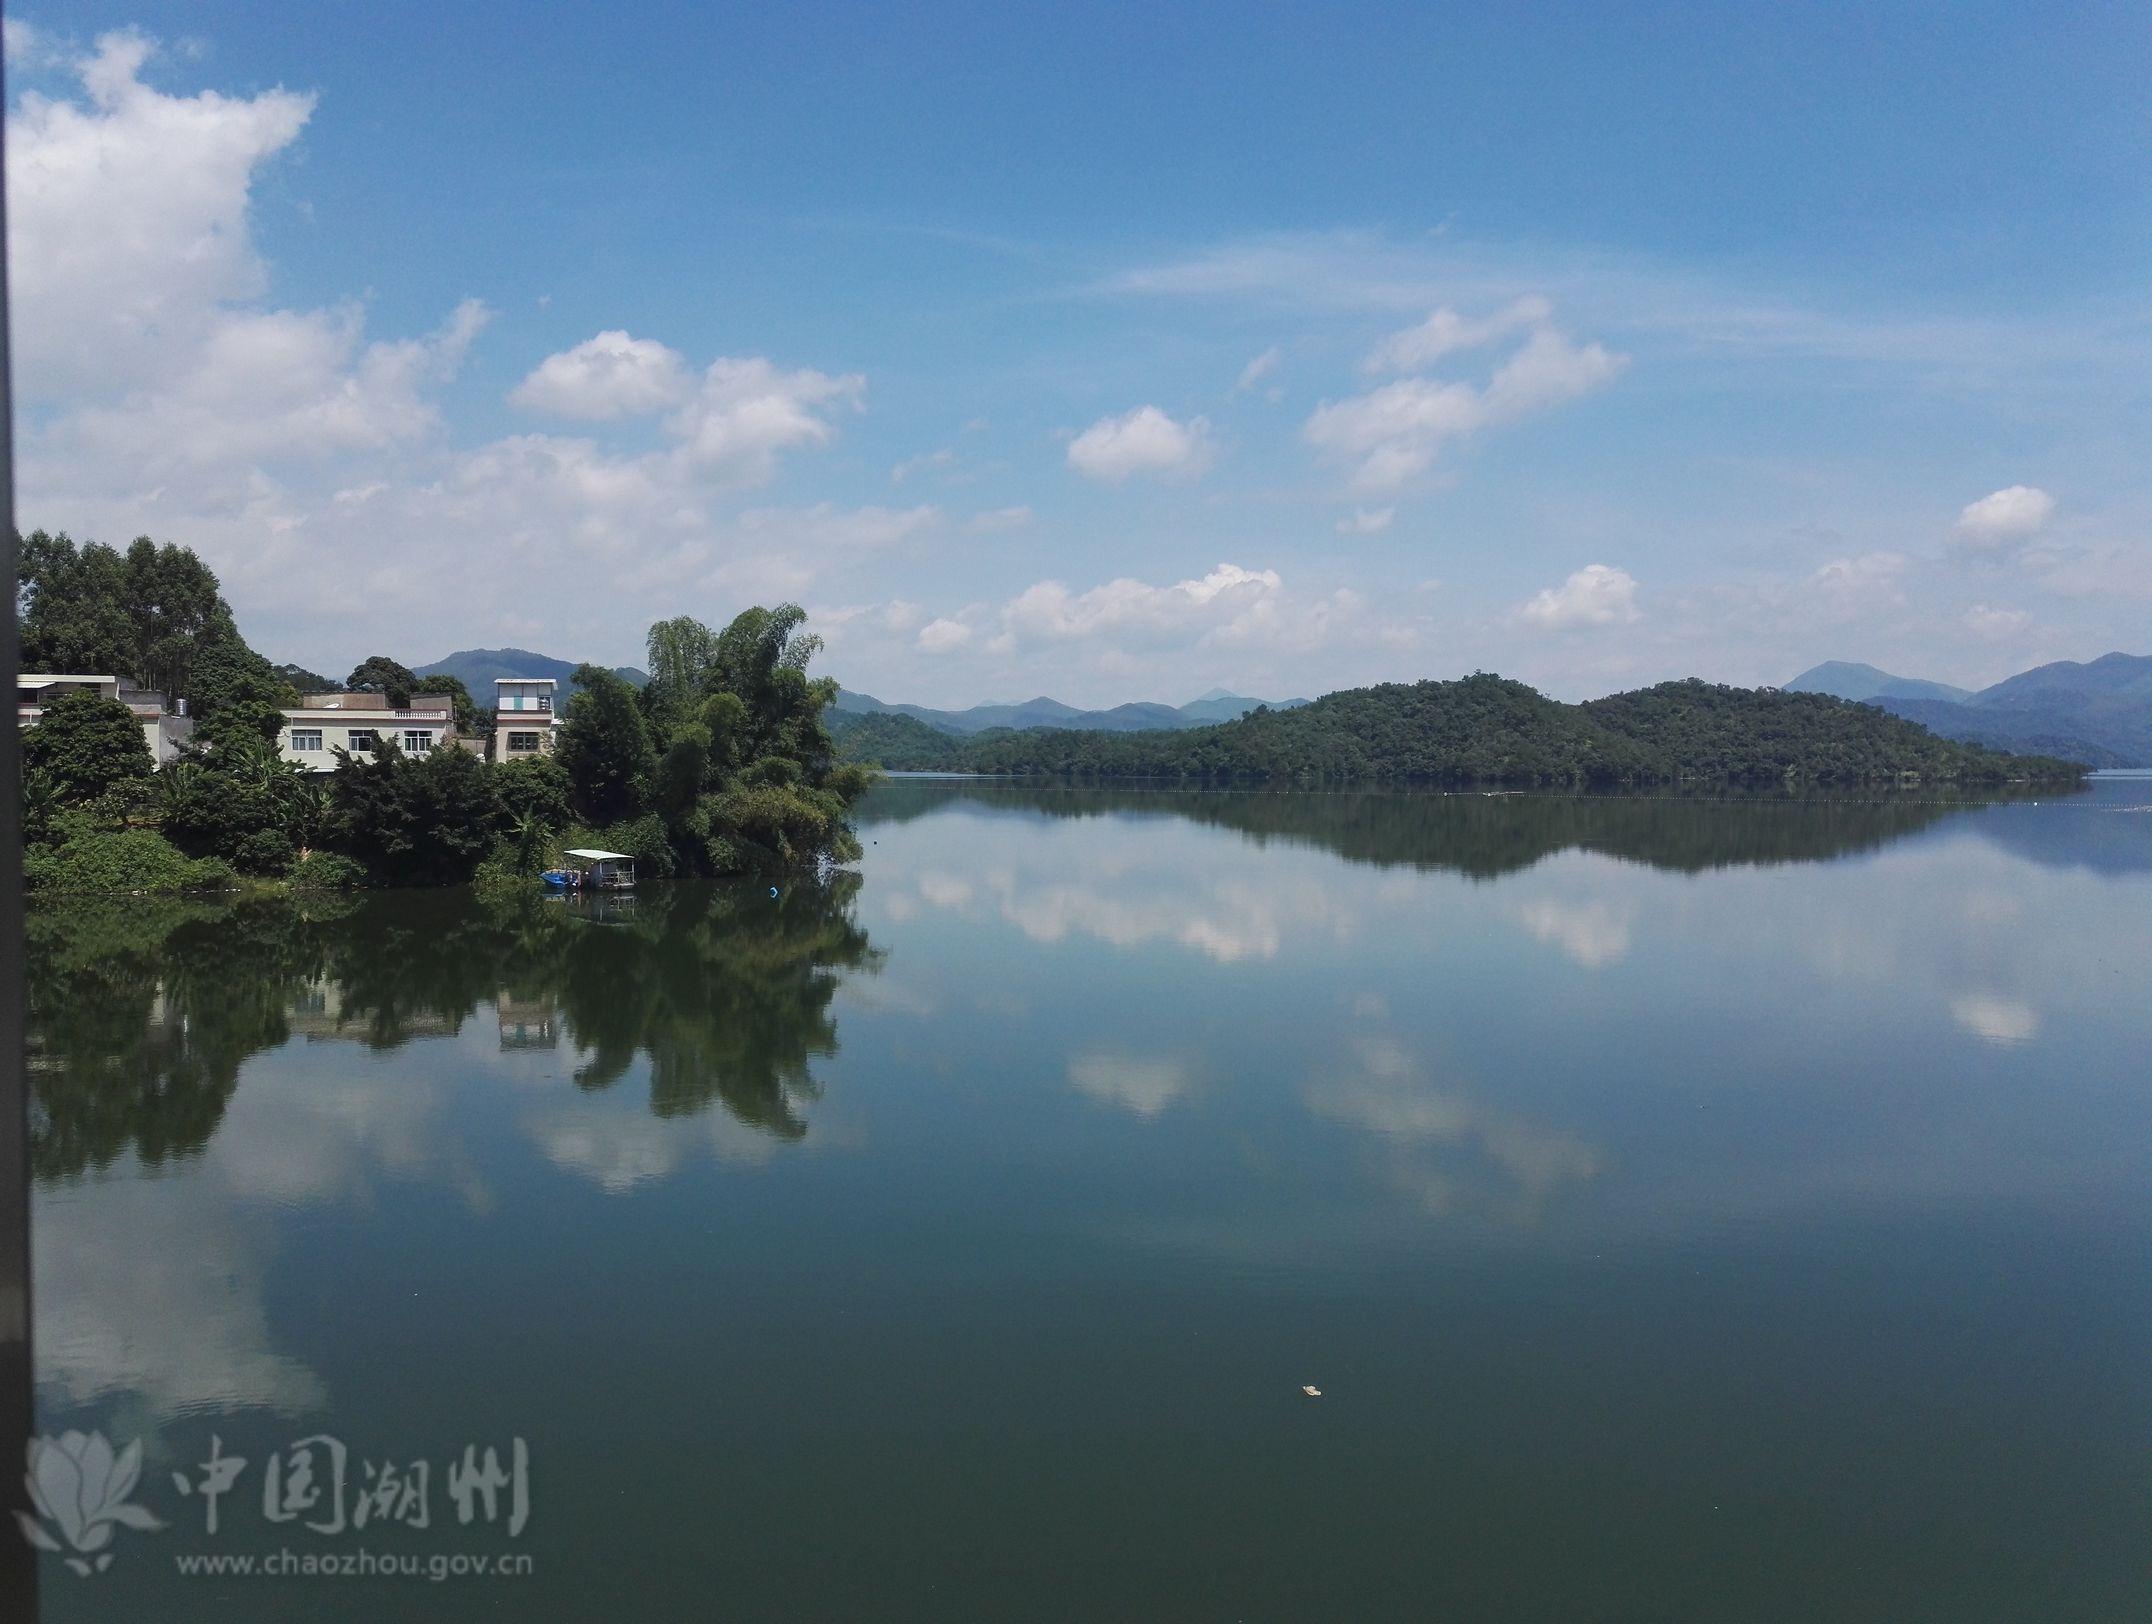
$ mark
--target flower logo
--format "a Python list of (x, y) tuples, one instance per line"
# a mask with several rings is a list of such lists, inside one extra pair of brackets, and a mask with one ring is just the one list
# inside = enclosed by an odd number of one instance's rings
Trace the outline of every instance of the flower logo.
[[(25, 1483), (38, 1518), (18, 1510), (15, 1514), (29, 1543), (40, 1549), (61, 1554), (72, 1548), (65, 1565), (83, 1577), (106, 1571), (114, 1558), (110, 1546), (115, 1523), (145, 1533), (165, 1527), (144, 1507), (127, 1502), (141, 1474), (142, 1449), (139, 1439), (117, 1454), (103, 1434), (68, 1431), (58, 1439), (36, 1438), (28, 1444)], [(56, 1539), (44, 1523), (55, 1525), (62, 1539)]]

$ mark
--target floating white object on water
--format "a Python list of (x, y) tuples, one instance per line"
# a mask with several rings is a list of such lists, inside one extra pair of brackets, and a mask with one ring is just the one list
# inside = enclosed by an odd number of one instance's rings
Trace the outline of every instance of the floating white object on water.
[(1313, 1397), (1318, 1397), (1322, 1396), (1322, 1389), (1313, 1385), (1303, 1385), (1301, 1390), (1306, 1396)]

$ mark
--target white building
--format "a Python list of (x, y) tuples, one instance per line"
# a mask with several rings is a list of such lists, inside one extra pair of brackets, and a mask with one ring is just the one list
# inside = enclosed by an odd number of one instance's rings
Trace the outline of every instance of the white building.
[(424, 755), (439, 747), (466, 748), (455, 732), (453, 700), (449, 694), (414, 693), (407, 708), (392, 708), (386, 695), (363, 693), (335, 693), (304, 696), (301, 707), (286, 710), (278, 744), (284, 758), (317, 773), (335, 770), (338, 749), (353, 754), (371, 754), (384, 736), (392, 741), (407, 755)]
[(501, 678), (496, 680), (495, 727), (493, 759), (497, 762), (553, 754), (559, 718), (555, 700), (557, 684), (554, 679)]
[(141, 726), (146, 744), (159, 767), (174, 759), (192, 732), (193, 721), (184, 714), (184, 700), (173, 713), (167, 710), (165, 694), (138, 690), (123, 691), (121, 680), (113, 675), (23, 673), (18, 677), (17, 710), (19, 727), (36, 726), (46, 706), (64, 692), (85, 691), (126, 704)]

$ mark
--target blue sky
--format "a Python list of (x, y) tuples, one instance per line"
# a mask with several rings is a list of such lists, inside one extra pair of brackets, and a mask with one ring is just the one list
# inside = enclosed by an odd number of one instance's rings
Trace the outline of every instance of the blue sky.
[(1186, 698), (1215, 684), (1268, 695), (1494, 668), (1572, 698), (1679, 675), (1771, 682), (1833, 656), (1974, 684), (2045, 659), (2152, 648), (2148, 227), (2152, 227), (2152, 14), (2128, 7), (1140, 7), (259, 7), (33, 5), (9, 19), (9, 150), (24, 522), (117, 541), (147, 530), (210, 556), (258, 646), (334, 675), (374, 651), (419, 663), (456, 647), (516, 643), (569, 657), (633, 660), (650, 619), (793, 597), (809, 607), (847, 684), (907, 700)]

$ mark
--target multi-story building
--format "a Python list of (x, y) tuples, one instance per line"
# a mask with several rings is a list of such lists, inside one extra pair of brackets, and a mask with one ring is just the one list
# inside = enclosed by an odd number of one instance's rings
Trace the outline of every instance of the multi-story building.
[(286, 710), (278, 744), (284, 758), (317, 773), (335, 770), (338, 750), (370, 754), (384, 737), (393, 741), (406, 755), (423, 755), (435, 749), (469, 747), (456, 733), (452, 696), (446, 694), (414, 693), (407, 707), (393, 707), (386, 695), (367, 693), (330, 693), (303, 696), (301, 706)]
[(185, 713), (185, 701), (168, 710), (165, 694), (143, 690), (125, 689), (119, 677), (110, 675), (24, 673), (18, 676), (17, 711), (19, 727), (35, 726), (47, 705), (64, 692), (85, 691), (126, 704), (141, 726), (146, 744), (159, 767), (174, 759), (192, 732), (193, 722)]
[(555, 702), (556, 680), (541, 678), (501, 678), (496, 680), (495, 729), (493, 759), (499, 762), (553, 753), (559, 719)]

